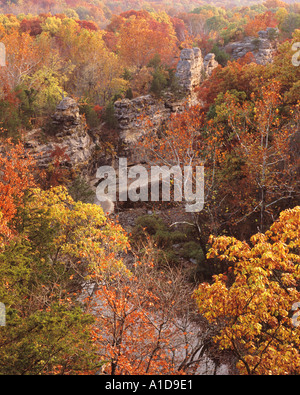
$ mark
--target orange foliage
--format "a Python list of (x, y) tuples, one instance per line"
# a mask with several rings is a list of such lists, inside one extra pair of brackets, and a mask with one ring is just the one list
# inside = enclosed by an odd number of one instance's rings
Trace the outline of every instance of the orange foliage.
[(147, 19), (137, 18), (133, 16), (125, 22), (120, 31), (118, 45), (121, 58), (123, 59), (126, 65), (140, 68), (147, 65), (152, 58), (156, 55), (160, 55), (162, 63), (170, 65), (174, 63), (174, 56), (176, 56), (176, 35), (174, 30), (171, 25), (163, 22), (159, 22), (153, 19)]
[(280, 0), (266, 0), (263, 4), (265, 7), (269, 9), (274, 8), (278, 8), (280, 7), (287, 8), (290, 6), (287, 3)]
[(186, 308), (191, 302), (190, 294), (183, 294), (178, 279), (168, 277), (165, 272), (159, 272), (152, 268), (153, 264), (137, 261), (131, 274), (120, 271), (109, 277), (102, 278), (98, 277), (96, 290), (90, 300), (90, 310), (95, 317), (96, 321), (93, 332), (93, 339), (99, 349), (99, 353), (105, 364), (104, 372), (111, 375), (123, 375), (184, 374), (188, 368), (191, 373), (194, 367), (194, 362), (184, 364), (192, 355), (192, 347), (188, 340), (195, 335), (192, 328), (176, 320), (178, 310), (182, 309), (182, 296), (186, 301)]
[[(36, 70), (38, 65), (42, 63), (43, 57), (42, 49), (37, 46), (33, 37), (28, 32), (20, 33), (16, 30), (14, 30), (9, 34), (7, 34), (1, 39), (6, 48), (6, 67), (2, 67), (0, 70), (0, 81), (2, 81), (2, 86), (6, 84), (11, 88), (14, 88), (22, 82), (23, 78)], [(30, 32), (32, 34), (31, 29)]]
[(263, 14), (261, 14), (255, 15), (254, 19), (249, 21), (245, 26), (244, 29), (247, 36), (256, 36), (259, 31), (264, 30), (268, 27), (274, 28), (278, 26), (278, 21), (275, 15), (270, 11), (268, 11)]
[(0, 214), (2, 215), (0, 219), (2, 227), (5, 227), (13, 218), (16, 213), (18, 207), (22, 207), (22, 199), (27, 189), (35, 185), (33, 174), (34, 164), (34, 160), (26, 153), (22, 143), (15, 144), (9, 139), (2, 144), (0, 156)]
[[(188, 109), (184, 113), (173, 115), (167, 124), (165, 130), (161, 134), (159, 139), (155, 133), (148, 133), (143, 140), (139, 144), (141, 149), (145, 149), (148, 157), (152, 157), (156, 161), (160, 158), (164, 158), (163, 162), (172, 165), (188, 165), (192, 163), (199, 166), (202, 162), (200, 157), (201, 149), (201, 143), (199, 139), (199, 129), (203, 126), (204, 118), (204, 113), (201, 108), (201, 106), (195, 106)], [(151, 128), (151, 120), (148, 120), (149, 128)]]
[(219, 93), (223, 93), (231, 90), (235, 90), (241, 92), (245, 92), (249, 98), (252, 92), (260, 89), (261, 85), (267, 78), (265, 75), (267, 71), (266, 67), (252, 62), (253, 56), (250, 52), (237, 61), (229, 61), (226, 67), (218, 66), (213, 72), (210, 78), (204, 81), (199, 89), (199, 98), (203, 101), (205, 106), (209, 107), (215, 100)]

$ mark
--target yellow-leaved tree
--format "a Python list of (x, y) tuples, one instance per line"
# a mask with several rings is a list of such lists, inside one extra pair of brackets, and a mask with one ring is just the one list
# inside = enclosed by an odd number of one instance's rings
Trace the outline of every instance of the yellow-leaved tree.
[[(106, 218), (100, 206), (74, 201), (63, 186), (44, 191), (39, 188), (28, 189), (23, 196), (23, 205), (19, 204), (9, 224), (14, 231), (9, 240), (0, 234), (0, 300), (6, 307), (6, 325), (0, 330), (0, 374), (70, 374), (95, 373), (102, 363), (97, 355), (97, 350), (92, 340), (93, 316), (87, 313), (83, 297), (98, 277), (118, 271), (126, 270), (119, 254), (127, 248), (127, 239), (125, 233), (118, 224), (114, 224)], [(0, 228), (5, 218), (0, 206)]]
[(274, 223), (266, 233), (259, 233), (251, 237), (251, 244), (231, 237), (211, 237), (212, 246), (208, 257), (220, 259), (227, 264), (227, 273), (214, 276), (212, 284), (205, 283), (201, 284), (195, 295), (199, 310), (214, 327), (217, 333), (214, 339), (221, 350), (231, 350), (237, 359), (237, 368), (241, 374), (255, 375), (272, 374), (300, 374), (300, 328), (298, 324), (296, 309), (300, 300), (300, 206), (282, 212), (278, 221)]

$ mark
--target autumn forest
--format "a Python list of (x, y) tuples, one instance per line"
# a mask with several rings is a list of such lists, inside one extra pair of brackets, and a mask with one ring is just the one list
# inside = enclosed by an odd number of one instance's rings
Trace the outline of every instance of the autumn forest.
[[(27, 0), (0, 0), (0, 375), (21, 375), (178, 376), (225, 375), (298, 375), (300, 369), (300, 239), (300, 3), (292, 0)], [(150, 171), (153, 167), (178, 169), (185, 174), (192, 167), (190, 187), (201, 194), (202, 207), (188, 211), (186, 201), (176, 198), (176, 172), (167, 178), (168, 199), (151, 199), (151, 180), (141, 185), (135, 169)], [(117, 180), (116, 199), (100, 197), (101, 179), (99, 169), (111, 169)], [(124, 200), (124, 179), (128, 177), (137, 189)], [(160, 198), (166, 184), (161, 178)], [(204, 169), (200, 181), (196, 168)], [(125, 161), (126, 175), (119, 165)]]

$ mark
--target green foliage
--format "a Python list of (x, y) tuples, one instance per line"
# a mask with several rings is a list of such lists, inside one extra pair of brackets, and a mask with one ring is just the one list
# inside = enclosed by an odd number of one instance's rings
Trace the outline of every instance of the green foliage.
[(224, 50), (220, 49), (220, 47), (215, 43), (212, 48), (211, 52), (215, 54), (215, 58), (217, 62), (223, 66), (226, 66), (227, 63), (230, 58), (230, 55), (225, 52)]
[(213, 268), (211, 264), (207, 261), (202, 249), (198, 241), (197, 243), (196, 239), (184, 243), (180, 252), (180, 255), (194, 264), (194, 265), (190, 270), (189, 275), (190, 281), (194, 282), (206, 280), (211, 278), (214, 273), (215, 268)]
[[(66, 93), (62, 87), (63, 83), (66, 79), (62, 74), (61, 76), (57, 70), (53, 70), (49, 67), (44, 66), (44, 67), (40, 69), (30, 77), (27, 78), (28, 84), (29, 86), (33, 83), (35, 87), (34, 92), (34, 97), (32, 94), (28, 99), (30, 106), (34, 109), (37, 114), (41, 115), (48, 114), (54, 111), (57, 104), (61, 99), (63, 92), (66, 96)], [(29, 90), (31, 89), (26, 89), (26, 93)]]
[(94, 106), (86, 103), (84, 104), (82, 104), (79, 106), (80, 114), (84, 114), (87, 124), (90, 128), (94, 128), (98, 126), (99, 126), (100, 122), (99, 116), (98, 115), (94, 108)]
[(114, 102), (112, 101), (108, 103), (108, 104), (105, 108), (103, 118), (106, 123), (107, 126), (112, 129), (116, 128), (118, 123), (115, 115)]
[(175, 99), (180, 100), (184, 98), (184, 94), (182, 91), (182, 89), (179, 83), (178, 77), (177, 77), (174, 69), (170, 69), (169, 67), (168, 72), (169, 76), (168, 81), (168, 87), (173, 95)]
[(125, 94), (125, 98), (129, 99), (129, 100), (133, 99), (133, 94), (132, 89), (133, 88), (129, 87), (126, 92)]
[(255, 38), (252, 40), (252, 44), (254, 45), (256, 52), (259, 48), (260, 40), (259, 38)]
[(155, 215), (147, 215), (139, 217), (138, 218), (136, 222), (136, 226), (133, 232), (135, 236), (139, 237), (143, 236), (144, 232), (143, 233), (144, 228), (148, 234), (154, 236), (157, 232), (161, 230), (162, 231), (166, 230), (166, 227), (163, 221), (159, 216)]
[(178, 99), (183, 98), (182, 93), (174, 69), (168, 67), (162, 64), (159, 54), (157, 54), (152, 58), (147, 67), (154, 70), (152, 73), (152, 79), (151, 83), (150, 90), (154, 95), (158, 97), (162, 97), (164, 93), (167, 89), (172, 92), (173, 95)]
[(179, 264), (179, 256), (178, 251), (174, 248), (174, 244), (182, 243), (186, 241), (186, 235), (183, 233), (178, 231), (174, 231), (166, 226), (162, 219), (156, 215), (146, 215), (137, 218), (136, 225), (132, 232), (132, 242), (138, 245), (140, 240), (146, 242), (147, 238), (147, 235), (150, 235), (155, 245), (158, 250), (158, 264)]
[(149, 62), (147, 67), (155, 70), (152, 73), (152, 80), (150, 88), (150, 92), (151, 92), (158, 97), (161, 97), (163, 92), (166, 88), (168, 84), (168, 78), (169, 76), (167, 72), (161, 62), (161, 58), (159, 54), (156, 54)]
[(18, 109), (11, 103), (10, 103), (6, 100), (0, 100), (0, 125), (5, 131), (4, 136), (9, 137), (18, 138), (19, 136), (18, 129), (21, 125), (22, 124), (21, 120), (19, 116)]
[(224, 28), (228, 26), (228, 22), (224, 17), (220, 16), (214, 16), (206, 20), (205, 25), (206, 28), (209, 32), (214, 31), (219, 31)]
[(300, 29), (300, 15), (295, 13), (291, 13), (287, 15), (287, 16), (282, 22), (280, 26), (281, 30), (290, 34), (296, 30), (296, 29)]
[(22, 122), (27, 128), (28, 126), (28, 122), (30, 118), (35, 116), (36, 110), (36, 106), (35, 104), (38, 93), (37, 89), (31, 88), (27, 88), (27, 87), (23, 85), (18, 88), (17, 87), (18, 92), (17, 96), (20, 101), (19, 108), (19, 114), (22, 114)]
[(71, 183), (68, 188), (68, 190), (71, 196), (76, 202), (80, 201), (84, 203), (93, 203), (95, 196), (95, 194), (88, 183), (86, 181), (81, 175), (78, 175)]
[[(95, 352), (87, 330), (93, 321), (92, 317), (83, 314), (80, 308), (71, 308), (58, 304), (54, 304), (46, 311), (36, 311), (26, 317), (21, 316), (13, 309), (7, 309), (7, 313), (6, 326), (1, 329), (0, 341), (2, 345), (0, 352), (1, 359), (0, 364), (0, 373), (6, 375), (12, 375), (27, 374), (31, 375), (48, 374), (62, 374), (71, 372), (74, 374), (83, 370), (87, 371), (95, 369)], [(64, 358), (68, 355), (70, 360)]]
[[(63, 366), (67, 369), (86, 369), (93, 364), (94, 357), (92, 351), (92, 345), (86, 330), (93, 321), (92, 317), (85, 315), (80, 306), (71, 305), (67, 300), (70, 296), (64, 287), (72, 272), (59, 262), (54, 263), (52, 259), (54, 253), (54, 242), (58, 229), (58, 224), (54, 225), (51, 220), (38, 210), (29, 212), (26, 210), (17, 217), (21, 221), (18, 227), (23, 233), (18, 239), (7, 245), (0, 255), (1, 268), (0, 275), (1, 280), (0, 295), (2, 303), (6, 305), (6, 326), (0, 331), (0, 374), (38, 374), (51, 372), (57, 364)], [(76, 291), (75, 283), (68, 289)], [(69, 355), (70, 361), (64, 361), (65, 355)], [(73, 360), (72, 367), (68, 364)], [(8, 290), (5, 285), (9, 286)]]
[(224, 41), (224, 45), (228, 44), (229, 42), (238, 40), (242, 38), (243, 37), (243, 33), (242, 24), (246, 24), (246, 19), (242, 20), (244, 21), (239, 21), (239, 23), (235, 22), (229, 23), (229, 25), (225, 28), (224, 28), (220, 31), (220, 35), (223, 39)]
[(190, 226), (181, 230), (174, 230), (166, 225), (160, 217), (156, 215), (147, 215), (138, 217), (136, 224), (132, 232), (132, 242), (137, 244), (141, 240), (146, 241), (146, 235), (150, 235), (156, 246), (159, 250), (159, 263), (164, 263), (166, 262), (175, 264), (179, 263), (180, 258), (193, 261), (196, 265), (193, 271), (194, 274), (198, 275), (198, 273), (205, 274), (210, 273), (209, 268), (206, 266), (205, 257), (197, 239), (196, 233), (191, 230)]
[(194, 9), (190, 13), (201, 14), (202, 12), (209, 11), (218, 16), (220, 15), (224, 15), (225, 14), (225, 10), (219, 7), (213, 6), (215, 5), (213, 5), (207, 4), (203, 5)]
[(197, 242), (195, 241), (189, 241), (183, 245), (183, 249), (182, 254), (185, 258), (194, 260), (199, 264), (203, 263), (204, 260), (205, 262), (205, 257), (201, 248)]
[(151, 84), (150, 91), (156, 95), (156, 96), (160, 97), (167, 86), (168, 82), (167, 77), (163, 70), (160, 68), (156, 68), (153, 74), (153, 79)]
[[(103, 240), (112, 236), (117, 237), (119, 231), (108, 225), (100, 207), (75, 201), (68, 195), (65, 188), (58, 187), (45, 192), (38, 189), (33, 190), (26, 196), (24, 208), (20, 208), (14, 219), (15, 229), (18, 235), (9, 242), (0, 244), (0, 299), (6, 308), (6, 326), (0, 330), (0, 374), (73, 374), (93, 371), (102, 364), (97, 361), (96, 349), (91, 337), (91, 328), (94, 318), (85, 312), (84, 297), (80, 298), (82, 286), (88, 273), (101, 269), (101, 258), (106, 262), (105, 254), (109, 249), (109, 245)], [(124, 240), (119, 244), (118, 240), (112, 247), (116, 252)]]

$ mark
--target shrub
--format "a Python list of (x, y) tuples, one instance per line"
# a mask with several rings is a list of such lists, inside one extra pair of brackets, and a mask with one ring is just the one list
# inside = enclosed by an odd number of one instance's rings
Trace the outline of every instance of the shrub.
[(68, 187), (68, 191), (71, 196), (74, 200), (75, 202), (80, 201), (84, 203), (93, 203), (95, 194), (93, 191), (90, 186), (82, 176), (78, 175), (70, 184)]
[(211, 52), (215, 54), (215, 58), (217, 62), (223, 66), (226, 66), (227, 63), (230, 58), (230, 55), (223, 50), (219, 48), (217, 44), (214, 44), (214, 45)]
[(114, 102), (110, 102), (106, 107), (104, 111), (103, 118), (106, 123), (108, 127), (113, 129), (117, 127), (117, 120), (115, 116)]
[(165, 90), (168, 84), (167, 74), (165, 70), (164, 71), (161, 67), (157, 67), (159, 68), (156, 68), (152, 75), (153, 75), (152, 83), (151, 84), (150, 91), (159, 97), (162, 95), (163, 90)]
[(141, 235), (141, 230), (143, 234), (143, 230), (144, 228), (149, 235), (155, 235), (159, 230), (163, 230), (167, 229), (161, 218), (155, 215), (145, 215), (137, 218), (135, 230), (137, 235)]
[(90, 128), (94, 128), (98, 126), (99, 126), (100, 122), (99, 116), (93, 105), (87, 104), (86, 103), (79, 106), (80, 114), (84, 114), (87, 123)]

